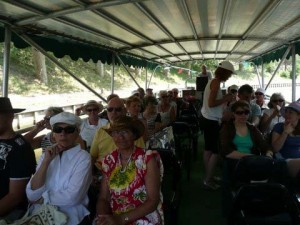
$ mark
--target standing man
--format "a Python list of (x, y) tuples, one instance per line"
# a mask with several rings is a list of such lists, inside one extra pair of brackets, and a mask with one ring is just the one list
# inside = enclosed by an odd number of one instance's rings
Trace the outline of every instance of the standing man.
[(9, 98), (5, 97), (0, 97), (0, 219), (4, 219), (9, 222), (18, 219), (26, 211), (27, 207), (26, 195), (25, 192), (26, 186), (31, 176), (35, 171), (36, 162), (34, 152), (29, 143), (24, 139), (22, 135), (15, 133), (13, 129), (13, 125), (14, 113), (18, 113), (23, 111), (26, 109), (20, 109), (12, 108), (12, 106)]
[(198, 75), (201, 77), (208, 77), (208, 80), (211, 80), (212, 79), (212, 75), (211, 72), (207, 71), (207, 66), (203, 64), (201, 68), (202, 69), (200, 74)]

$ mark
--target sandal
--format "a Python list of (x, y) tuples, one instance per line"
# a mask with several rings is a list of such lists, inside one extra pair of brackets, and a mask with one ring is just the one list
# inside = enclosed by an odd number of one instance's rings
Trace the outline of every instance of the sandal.
[(219, 189), (220, 187), (220, 185), (218, 185), (212, 182), (209, 182), (203, 181), (203, 185), (204, 189), (215, 191)]

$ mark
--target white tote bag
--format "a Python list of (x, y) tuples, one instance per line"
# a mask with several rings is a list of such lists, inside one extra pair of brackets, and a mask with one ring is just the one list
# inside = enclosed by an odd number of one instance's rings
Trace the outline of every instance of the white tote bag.
[(12, 223), (6, 223), (5, 219), (0, 221), (0, 225), (65, 225), (67, 222), (67, 216), (63, 213), (59, 211), (58, 211), (57, 207), (52, 205), (46, 204), (42, 204), (38, 207), (35, 207), (33, 210), (29, 208), (26, 213), (21, 219), (17, 220)]

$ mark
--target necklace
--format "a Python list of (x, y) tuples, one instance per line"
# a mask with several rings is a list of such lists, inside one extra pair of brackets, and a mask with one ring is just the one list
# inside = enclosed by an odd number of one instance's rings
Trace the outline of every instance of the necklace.
[(123, 169), (122, 162), (122, 156), (120, 152), (119, 153), (119, 161), (121, 166), (120, 173), (122, 173), (126, 172), (128, 166), (131, 161), (132, 156), (133, 152), (132, 152), (127, 160), (125, 167)]

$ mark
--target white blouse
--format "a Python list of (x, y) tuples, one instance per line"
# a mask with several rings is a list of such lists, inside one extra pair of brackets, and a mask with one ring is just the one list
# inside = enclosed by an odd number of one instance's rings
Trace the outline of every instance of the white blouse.
[[(87, 151), (80, 149), (80, 144), (64, 152), (61, 156), (57, 155), (51, 162), (48, 168), (46, 178), (45, 184), (38, 189), (34, 190), (31, 189), (31, 181), (27, 184), (26, 191), (27, 196), (30, 201), (36, 201), (43, 197), (44, 203), (48, 203), (57, 206), (59, 211), (65, 213), (68, 218), (67, 225), (78, 225), (89, 212), (87, 208), (88, 204), (88, 197), (87, 192), (92, 180), (91, 161), (90, 155)], [(37, 167), (38, 171), (44, 158), (45, 154), (43, 153)], [(39, 204), (36, 204), (32, 207), (39, 207)]]

